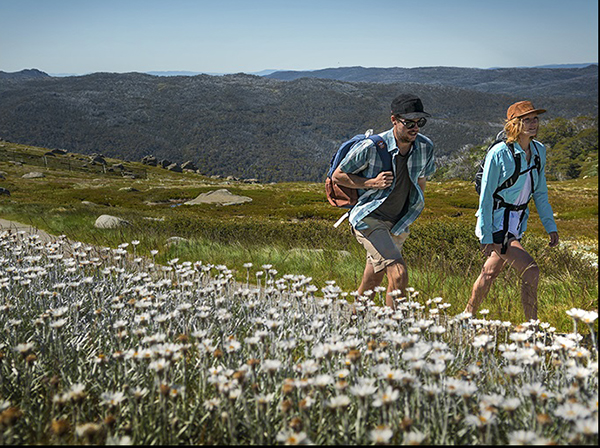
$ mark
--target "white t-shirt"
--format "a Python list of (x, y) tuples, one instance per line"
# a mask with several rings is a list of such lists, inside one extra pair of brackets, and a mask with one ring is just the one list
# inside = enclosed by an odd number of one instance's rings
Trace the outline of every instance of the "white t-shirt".
[[(521, 216), (526, 210), (522, 210), (520, 211), (511, 211), (509, 218), (508, 232), (511, 233), (517, 237), (520, 237), (520, 224)], [(521, 192), (514, 205), (521, 205), (527, 203), (531, 193), (531, 176), (528, 172), (525, 183)]]

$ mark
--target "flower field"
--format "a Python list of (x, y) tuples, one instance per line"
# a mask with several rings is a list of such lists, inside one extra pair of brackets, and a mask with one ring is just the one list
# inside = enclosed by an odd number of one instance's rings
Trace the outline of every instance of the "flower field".
[(136, 255), (137, 240), (114, 249), (90, 247), (61, 238), (45, 244), (27, 233), (0, 233), (0, 444), (343, 444), (573, 444), (598, 445), (598, 354), (596, 340), (597, 310), (572, 309), (567, 312), (573, 320), (573, 334), (558, 334), (548, 322), (516, 323), (488, 320), (484, 309), (478, 317), (457, 313), (440, 297), (424, 297), (411, 288), (407, 297), (398, 297), (396, 310), (373, 305), (372, 296), (386, 293), (379, 289), (365, 296), (344, 292), (332, 281), (319, 290), (306, 275), (279, 274), (274, 266), (246, 264), (247, 282), (237, 284), (227, 266), (171, 260), (166, 266)]

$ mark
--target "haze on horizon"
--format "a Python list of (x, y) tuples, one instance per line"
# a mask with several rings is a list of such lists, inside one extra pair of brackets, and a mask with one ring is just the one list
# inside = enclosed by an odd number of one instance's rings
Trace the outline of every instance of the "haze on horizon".
[(431, 0), (422, 4), (412, 1), (307, 0), (290, 3), (277, 0), (222, 0), (218, 2), (202, 0), (0, 0), (0, 16), (4, 20), (0, 32), (0, 71), (11, 72), (35, 68), (50, 74), (83, 74), (95, 72), (130, 72), (255, 73), (267, 70), (315, 70), (334, 67), (407, 67), (447, 66), (485, 68), (598, 63), (598, 3), (593, 0), (572, 0), (567, 3), (557, 0), (506, 0), (502, 3), (472, 0)]

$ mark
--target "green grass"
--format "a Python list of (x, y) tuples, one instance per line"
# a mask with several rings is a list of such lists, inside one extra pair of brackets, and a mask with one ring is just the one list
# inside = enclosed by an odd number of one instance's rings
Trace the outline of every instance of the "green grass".
[[(186, 261), (225, 265), (234, 271), (238, 280), (246, 281), (245, 263), (252, 263), (254, 272), (269, 263), (281, 274), (301, 274), (312, 278), (315, 285), (323, 287), (328, 280), (334, 280), (346, 292), (354, 291), (359, 285), (365, 261), (365, 254), (352, 235), (347, 222), (336, 229), (332, 225), (344, 212), (329, 205), (325, 198), (323, 185), (314, 183), (250, 184), (211, 179), (188, 173), (179, 174), (131, 163), (133, 169), (146, 170), (147, 178), (135, 180), (81, 171), (44, 170), (38, 167), (0, 162), (0, 170), (7, 174), (0, 184), (11, 191), (11, 196), (0, 196), (0, 216), (35, 226), (56, 235), (64, 234), (72, 239), (99, 246), (116, 247), (121, 243), (139, 240), (138, 254), (149, 255), (151, 250), (158, 249), (157, 261), (165, 263), (174, 258)], [(563, 312), (573, 307), (597, 309), (597, 270), (574, 249), (582, 249), (598, 257), (598, 182), (596, 178), (549, 183), (549, 192), (561, 238), (568, 246), (551, 249), (547, 246), (547, 237), (533, 205), (527, 233), (523, 242), (540, 266), (542, 277), (539, 289), (539, 317), (563, 331), (570, 331), (570, 320)], [(421, 217), (411, 228), (411, 235), (405, 245), (405, 257), (409, 267), (410, 285), (427, 298), (440, 296), (452, 304), (451, 314), (462, 312), (483, 263), (474, 229), (477, 198), (472, 183), (461, 181), (427, 183), (426, 207)], [(519, 322), (524, 319), (520, 303), (519, 281), (508, 268), (493, 287), (482, 307), (490, 310), (489, 318)], [(222, 206), (207, 204), (188, 206), (180, 204), (203, 193), (222, 188), (228, 189), (231, 193), (251, 197), (253, 202), (240, 205)], [(102, 214), (114, 215), (129, 220), (130, 226), (114, 230), (94, 228), (95, 219)], [(28, 171), (44, 171), (46, 178), (29, 180), (20, 177)], [(40, 150), (1, 142), (15, 152)], [(172, 236), (184, 237), (187, 242), (169, 246), (165, 243)], [(81, 201), (89, 201), (96, 205), (85, 205)]]

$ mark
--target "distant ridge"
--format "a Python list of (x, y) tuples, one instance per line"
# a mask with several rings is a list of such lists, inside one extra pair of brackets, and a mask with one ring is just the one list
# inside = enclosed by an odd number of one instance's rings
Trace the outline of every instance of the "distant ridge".
[(16, 80), (35, 79), (50, 77), (48, 74), (41, 71), (37, 69), (26, 69), (18, 72), (14, 72), (8, 73), (9, 72), (0, 71), (0, 79), (12, 79)]
[(596, 63), (591, 63), (571, 64), (562, 64), (546, 65), (534, 67), (535, 68), (583, 68), (587, 67), (591, 65), (598, 65), (597, 61)]
[[(173, 76), (196, 76), (201, 75), (222, 76), (234, 73), (218, 72), (207, 72), (185, 71), (149, 71), (142, 73), (154, 76), (170, 77)], [(249, 72), (244, 74), (259, 76), (266, 76), (278, 71), (273, 69), (269, 69), (256, 72)], [(53, 73), (49, 76), (56, 77), (61, 77), (82, 76), (92, 74), (92, 73), (79, 74), (73, 73)]]
[[(329, 68), (314, 70), (293, 70), (267, 69), (255, 72), (210, 72), (188, 71), (156, 71), (138, 72), (155, 76), (193, 76), (202, 75), (221, 76), (229, 74), (244, 73), (250, 75), (272, 77), (278, 79), (293, 76), (293, 79), (297, 79), (298, 75), (302, 73), (302, 77), (312, 77), (316, 74), (328, 73), (334, 70), (345, 71), (354, 69), (373, 70), (423, 70), (435, 68), (455, 69), (460, 70), (499, 70), (522, 69), (578, 69), (593, 66), (598, 66), (597, 62), (591, 63), (555, 64), (537, 66), (501, 67), (479, 68), (451, 67), (447, 66), (433, 67), (418, 67), (414, 68), (392, 67), (383, 68), (371, 67), (367, 68), (362, 66), (350, 67)], [(51, 73), (49, 74), (37, 69), (26, 69), (16, 72), (8, 72), (0, 71), (0, 78), (5, 79), (20, 79), (46, 77), (60, 77), (83, 76), (92, 74), (96, 72), (76, 73)]]
[(533, 95), (578, 97), (585, 98), (598, 93), (598, 64), (590, 64), (582, 67), (546, 68), (508, 68), (486, 69), (453, 67), (385, 68), (355, 66), (351, 67), (329, 68), (312, 71), (281, 71), (265, 76), (268, 78), (289, 81), (305, 78), (316, 78), (349, 82), (383, 83), (387, 84), (404, 83), (414, 83), (432, 85), (442, 85), (490, 93), (532, 96)]

